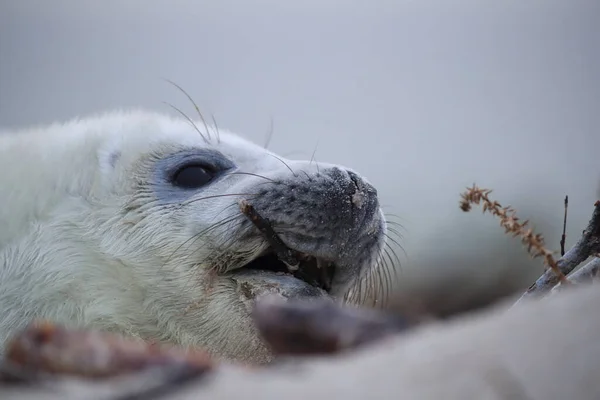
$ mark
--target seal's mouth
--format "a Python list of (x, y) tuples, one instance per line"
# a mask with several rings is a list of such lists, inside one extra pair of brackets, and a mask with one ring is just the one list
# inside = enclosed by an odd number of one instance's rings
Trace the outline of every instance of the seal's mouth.
[(296, 265), (289, 264), (281, 259), (281, 257), (273, 248), (269, 248), (263, 254), (241, 268), (244, 270), (249, 270), (270, 272), (279, 275), (288, 275), (300, 280), (316, 288), (322, 289), (328, 293), (330, 292), (336, 269), (336, 264), (320, 258), (315, 257), (305, 253), (295, 253), (294, 255), (297, 260)]
[[(241, 268), (242, 271), (251, 272), (259, 272), (263, 275), (267, 273), (272, 277), (277, 276), (285, 277), (285, 281), (289, 282), (289, 278), (293, 277), (297, 283), (307, 284), (311, 287), (330, 293), (336, 269), (335, 263), (288, 247), (275, 232), (269, 220), (261, 216), (247, 200), (240, 200), (240, 210), (254, 225), (270, 246), (260, 255)], [(297, 286), (295, 282), (291, 284)]]
[(290, 248), (275, 232), (269, 220), (261, 216), (247, 200), (240, 200), (240, 210), (254, 225), (268, 244), (268, 248), (255, 258), (238, 270), (237, 278), (248, 279), (248, 275), (252, 276), (253, 285), (263, 287), (275, 285), (280, 287), (280, 293), (286, 292), (288, 296), (320, 296), (324, 293), (331, 294), (337, 264), (328, 260)]

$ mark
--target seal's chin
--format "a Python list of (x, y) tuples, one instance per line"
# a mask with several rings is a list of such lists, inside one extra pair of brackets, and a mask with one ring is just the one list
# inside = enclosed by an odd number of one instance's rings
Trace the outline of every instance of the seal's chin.
[(237, 283), (240, 294), (247, 300), (254, 300), (259, 296), (276, 293), (286, 298), (311, 297), (328, 297), (336, 268), (334, 264), (312, 256), (304, 254), (298, 266), (291, 267), (282, 261), (272, 252), (268, 251), (263, 255), (258, 257), (242, 267), (230, 273), (230, 277)]

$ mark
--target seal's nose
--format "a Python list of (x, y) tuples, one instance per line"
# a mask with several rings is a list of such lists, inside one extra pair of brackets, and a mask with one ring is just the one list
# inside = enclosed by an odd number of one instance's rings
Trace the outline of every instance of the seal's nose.
[[(338, 191), (337, 195), (332, 196), (327, 207), (331, 210), (335, 209), (340, 227), (344, 226), (347, 231), (348, 239), (355, 236), (365, 229), (369, 222), (373, 220), (379, 208), (379, 204), (377, 191), (374, 187), (358, 174), (350, 170), (335, 167), (326, 171), (333, 183), (332, 192)], [(337, 190), (333, 188), (337, 186)]]
[(353, 171), (346, 170), (346, 172), (349, 176), (352, 181), (355, 185), (358, 191), (367, 193), (371, 196), (377, 197), (377, 192), (376, 188), (366, 181)]

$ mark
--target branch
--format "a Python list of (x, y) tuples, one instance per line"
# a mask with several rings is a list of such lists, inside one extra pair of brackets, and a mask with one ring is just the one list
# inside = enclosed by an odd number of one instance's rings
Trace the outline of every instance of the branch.
[[(596, 201), (594, 205), (595, 208), (591, 218), (582, 236), (572, 248), (562, 257), (557, 261), (557, 265), (561, 272), (566, 275), (573, 271), (577, 266), (590, 257), (600, 252), (600, 201)], [(535, 283), (531, 285), (528, 289), (517, 301), (515, 305), (524, 300), (530, 298), (536, 298), (552, 289), (559, 281), (559, 277), (551, 270), (547, 270)]]
[(575, 283), (581, 283), (588, 282), (594, 280), (600, 276), (600, 258), (596, 257), (591, 261), (570, 276), (569, 275), (569, 280)]
[[(589, 262), (578, 270), (569, 276), (568, 279), (570, 282), (578, 284), (587, 283), (594, 281), (600, 278), (600, 257), (595, 257)], [(552, 292), (558, 291), (563, 289), (564, 287), (559, 284), (552, 289)]]

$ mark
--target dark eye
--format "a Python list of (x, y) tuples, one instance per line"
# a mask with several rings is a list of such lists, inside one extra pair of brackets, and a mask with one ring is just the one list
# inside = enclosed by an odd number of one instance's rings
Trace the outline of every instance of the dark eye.
[(188, 165), (181, 168), (175, 173), (172, 179), (172, 183), (176, 186), (188, 189), (194, 189), (202, 187), (211, 181), (214, 176), (214, 172), (211, 168), (201, 165), (194, 164), (196, 165)]

